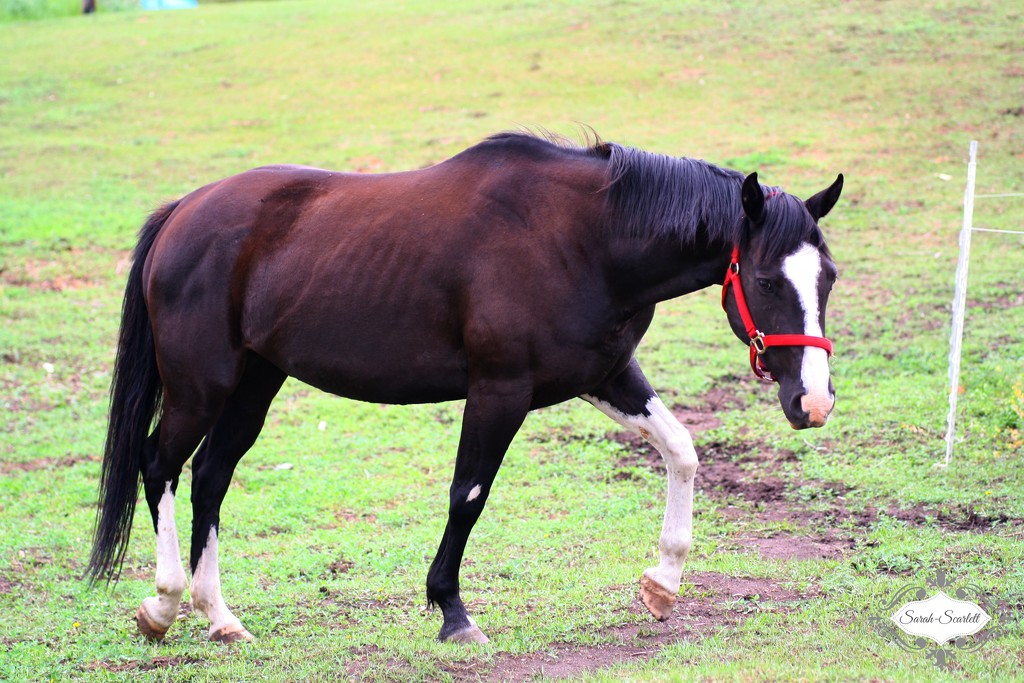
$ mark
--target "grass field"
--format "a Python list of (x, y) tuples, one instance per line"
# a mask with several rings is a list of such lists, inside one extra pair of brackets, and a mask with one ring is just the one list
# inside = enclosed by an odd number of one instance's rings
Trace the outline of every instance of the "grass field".
[[(1024, 192), (1024, 11), (1012, 2), (861, 3), (424, 2), (389, 4), (299, 1), (219, 4), (181, 13), (104, 12), (95, 16), (0, 22), (0, 614), (0, 680), (523, 680), (547, 675), (603, 680), (1011, 680), (1024, 664), (1024, 496), (1020, 493), (1024, 428), (1024, 238), (981, 233), (974, 237), (957, 449), (950, 469), (934, 468), (944, 452), (949, 315), (969, 139), (980, 140), (979, 193)], [(343, 401), (289, 381), (278, 398), (260, 440), (239, 467), (223, 509), (221, 570), (226, 599), (257, 639), (245, 646), (207, 644), (203, 619), (186, 617), (156, 646), (136, 637), (132, 616), (153, 587), (154, 545), (148, 515), (139, 513), (122, 580), (113, 590), (91, 589), (80, 579), (89, 551), (110, 374), (129, 250), (147, 211), (200, 185), (260, 164), (288, 162), (367, 172), (431, 165), (495, 131), (531, 124), (573, 136), (582, 122), (612, 141), (731, 166), (806, 197), (845, 173), (845, 195), (823, 225), (841, 272), (828, 311), (838, 405), (824, 430), (795, 433), (786, 424), (772, 390), (747, 379), (746, 354), (726, 326), (717, 287), (662, 306), (637, 356), (665, 401), (693, 426), (699, 456), (693, 549), (674, 618), (658, 625), (639, 606), (635, 581), (657, 555), (665, 476), (651, 453), (582, 401), (533, 413), (512, 446), (466, 555), (463, 596), (492, 644), (464, 649), (434, 642), (441, 614), (426, 611), (423, 583), (443, 526), (462, 405), (391, 407)], [(1003, 605), (998, 636), (944, 671), (871, 633), (866, 619), (920, 572), (937, 569), (977, 585)], [(1024, 199), (979, 199), (976, 224), (1020, 231)], [(190, 528), (187, 474), (178, 494), (178, 529)]]

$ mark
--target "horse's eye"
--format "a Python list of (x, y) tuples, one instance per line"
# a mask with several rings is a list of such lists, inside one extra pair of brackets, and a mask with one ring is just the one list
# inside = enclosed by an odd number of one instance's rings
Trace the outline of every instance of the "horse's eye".
[(774, 285), (771, 280), (762, 278), (758, 278), (757, 283), (759, 287), (762, 291), (766, 293), (770, 293), (774, 292)]

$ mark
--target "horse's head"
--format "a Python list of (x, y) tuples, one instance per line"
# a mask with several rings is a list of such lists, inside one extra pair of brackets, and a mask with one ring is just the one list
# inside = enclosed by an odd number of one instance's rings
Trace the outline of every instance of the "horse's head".
[(823, 427), (834, 406), (835, 394), (829, 371), (830, 342), (824, 338), (826, 303), (837, 273), (817, 221), (829, 212), (839, 198), (844, 183), (841, 173), (830, 187), (805, 201), (777, 190), (764, 190), (753, 173), (745, 179), (741, 194), (744, 216), (743, 236), (736, 247), (723, 292), (723, 303), (733, 330), (743, 340), (751, 344), (751, 364), (757, 374), (779, 382), (779, 401), (793, 428)]

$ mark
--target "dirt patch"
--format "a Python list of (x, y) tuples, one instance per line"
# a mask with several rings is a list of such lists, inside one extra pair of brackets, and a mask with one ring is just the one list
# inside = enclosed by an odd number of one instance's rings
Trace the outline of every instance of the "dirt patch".
[[(847, 505), (847, 496), (855, 491), (841, 482), (794, 480), (791, 464), (799, 461), (792, 451), (774, 449), (760, 442), (738, 440), (731, 442), (710, 442), (697, 447), (700, 461), (695, 483), (697, 491), (724, 505), (720, 513), (728, 519), (768, 523), (785, 522), (807, 528), (806, 534), (781, 536), (770, 532), (768, 537), (746, 536), (736, 540), (757, 549), (767, 559), (789, 559), (836, 558), (855, 547), (855, 539), (836, 530), (837, 525), (865, 527), (875, 524), (883, 514), (914, 526), (934, 525), (950, 531), (987, 532), (999, 527), (1024, 528), (1024, 519), (1003, 514), (984, 514), (969, 506), (956, 506), (948, 509), (917, 505), (906, 509), (893, 504), (881, 510), (870, 505), (854, 510)], [(639, 437), (619, 431), (608, 435), (628, 449), (618, 460), (615, 478), (636, 478), (635, 468), (645, 468), (662, 473), (665, 467), (659, 453)]]
[(352, 523), (360, 521), (364, 521), (372, 524), (376, 522), (377, 518), (374, 513), (366, 511), (356, 511), (349, 508), (337, 508), (334, 512), (334, 516), (339, 522)]
[(341, 575), (348, 573), (354, 565), (354, 562), (342, 558), (340, 558), (329, 564), (326, 569), (320, 576), (321, 579), (334, 579)]
[(345, 666), (346, 679), (351, 680), (361, 679), (371, 666), (382, 668), (387, 671), (387, 680), (403, 680), (415, 678), (415, 671), (408, 661), (394, 657), (384, 658), (384, 650), (374, 645), (368, 645), (350, 651), (350, 656), (347, 660)]
[(721, 379), (721, 383), (710, 389), (701, 396), (701, 400), (706, 410), (714, 412), (732, 409), (745, 409), (748, 404), (745, 398), (736, 393), (738, 387), (747, 393), (754, 382), (748, 375), (740, 376), (731, 375)]
[(769, 537), (756, 536), (740, 537), (737, 540), (743, 547), (757, 552), (766, 559), (790, 561), (801, 560), (836, 559), (841, 557), (855, 546), (855, 539), (829, 534), (814, 536), (800, 536), (784, 533), (780, 533)]
[(692, 408), (681, 406), (673, 408), (672, 412), (682, 425), (683, 424), (691, 433), (698, 433), (719, 427), (722, 421), (712, 412), (698, 408)]
[(333, 521), (326, 521), (318, 528), (329, 529), (335, 529), (349, 525), (362, 522), (362, 523), (375, 524), (377, 520), (377, 516), (373, 513), (368, 511), (357, 511), (349, 508), (335, 507), (333, 510)]
[(100, 284), (98, 280), (61, 276), (43, 279), (34, 279), (30, 276), (19, 274), (14, 274), (4, 271), (0, 276), (0, 284), (53, 292), (60, 292), (98, 286)]
[(925, 304), (903, 311), (896, 319), (895, 329), (899, 331), (897, 338), (905, 340), (911, 340), (915, 338), (923, 331), (932, 331), (939, 330), (948, 323), (948, 314), (945, 304)]
[[(708, 391), (692, 404), (678, 404), (671, 407), (672, 413), (691, 434), (698, 434), (719, 427), (722, 423), (717, 413), (727, 410), (746, 408), (746, 401), (737, 391), (749, 391), (749, 379), (731, 376), (723, 379), (722, 383)], [(663, 471), (664, 466), (662, 456), (642, 437), (620, 429), (609, 432), (605, 437), (624, 445), (629, 452), (617, 461), (618, 468), (613, 478), (617, 479), (634, 478), (630, 468), (641, 467)]]
[(844, 274), (840, 285), (843, 297), (854, 299), (866, 299), (875, 302), (881, 307), (887, 304), (894, 298), (894, 293), (891, 289), (881, 286), (877, 277), (874, 273), (868, 274)]
[[(721, 442), (713, 442), (699, 447), (700, 463), (695, 484), (696, 489), (713, 498), (720, 500), (735, 498), (757, 504), (776, 504), (785, 500), (788, 486), (781, 475), (786, 463), (797, 461), (795, 454), (787, 450), (778, 451), (757, 443), (743, 442), (728, 444)], [(639, 437), (626, 433), (615, 433), (608, 435), (629, 449), (616, 463), (621, 469), (640, 466), (663, 471), (664, 465), (660, 454), (651, 446)], [(782, 518), (769, 511), (768, 517)]]
[[(727, 518), (764, 524), (783, 522), (806, 529), (804, 534), (783, 534), (769, 530), (765, 534), (747, 535), (734, 540), (772, 560), (834, 559), (856, 547), (856, 539), (836, 527), (870, 527), (884, 515), (915, 526), (934, 525), (949, 531), (986, 533), (1004, 526), (1013, 529), (1024, 528), (1024, 519), (1003, 514), (984, 514), (969, 506), (935, 508), (922, 505), (905, 508), (892, 504), (882, 509), (869, 505), (854, 510), (846, 504), (848, 495), (855, 492), (843, 482), (801, 480), (793, 475), (799, 470), (797, 457), (792, 451), (775, 449), (760, 441), (751, 439), (741, 431), (738, 440), (708, 442), (698, 446), (700, 463), (695, 482), (696, 490), (723, 505), (720, 513)], [(720, 426), (716, 412), (745, 406), (742, 396), (752, 390), (741, 377), (731, 377), (705, 394), (696, 403), (673, 406), (673, 414), (695, 434)], [(659, 453), (641, 437), (620, 430), (608, 433), (608, 438), (624, 445), (624, 453), (619, 457), (613, 479), (641, 479), (638, 468), (664, 474), (664, 462)]]
[(135, 660), (124, 662), (118, 662), (100, 661), (91, 663), (84, 668), (88, 671), (95, 671), (100, 670), (117, 673), (124, 672), (145, 672), (166, 669), (170, 669), (189, 664), (199, 664), (202, 660), (193, 657), (173, 656), (156, 656), (149, 660)]
[(18, 472), (33, 472), (43, 470), (50, 470), (71, 467), (85, 463), (94, 463), (102, 461), (99, 456), (70, 456), (62, 458), (40, 458), (28, 461), (16, 462), (4, 461), (0, 463), (0, 474), (6, 475)]
[(783, 463), (795, 460), (794, 453), (787, 451), (773, 451), (763, 447), (736, 460), (730, 459), (728, 447), (720, 443), (706, 446), (702, 449), (701, 462), (695, 485), (697, 489), (715, 498), (739, 497), (751, 503), (777, 503), (785, 498), (786, 483), (774, 473), (781, 471)]
[[(539, 677), (556, 678), (578, 675), (634, 660), (641, 660), (656, 656), (665, 646), (682, 641), (691, 642), (705, 638), (722, 628), (737, 625), (758, 612), (786, 613), (792, 610), (794, 601), (815, 597), (816, 594), (804, 594), (769, 579), (731, 576), (708, 572), (687, 574), (675, 611), (668, 621), (661, 623), (650, 621), (606, 628), (595, 635), (607, 642), (600, 645), (581, 646), (573, 643), (555, 643), (542, 651), (519, 656), (500, 654), (489, 662), (470, 662), (450, 666), (446, 669), (458, 681), (477, 681), (513, 682), (533, 680)], [(650, 618), (638, 600), (630, 608), (631, 613), (642, 613), (645, 620)]]
[(727, 376), (700, 397), (696, 402), (674, 405), (671, 409), (676, 418), (692, 433), (699, 433), (719, 427), (721, 423), (718, 413), (730, 410), (747, 408), (747, 402), (743, 395), (749, 393), (752, 381), (747, 376)]
[(139, 580), (147, 582), (154, 580), (155, 574), (155, 564), (151, 563), (147, 563), (136, 565), (130, 565), (126, 562), (121, 568), (120, 579), (124, 581), (131, 580)]
[(72, 291), (84, 288), (99, 286), (103, 282), (97, 277), (93, 277), (81, 272), (81, 267), (74, 262), (82, 254), (82, 250), (71, 250), (71, 260), (43, 259), (29, 259), (12, 267), (0, 265), (0, 286), (5, 285), (52, 292)]
[[(1002, 514), (985, 514), (966, 506), (937, 509), (921, 505), (905, 508), (894, 505), (881, 509), (871, 506), (853, 510), (847, 503), (848, 496), (855, 493), (848, 485), (837, 481), (813, 481), (796, 478), (798, 457), (792, 452), (776, 450), (762, 442), (754, 440), (711, 441), (698, 447), (700, 462), (695, 483), (697, 491), (721, 504), (720, 514), (726, 518), (758, 524), (784, 523), (801, 530), (751, 532), (728, 540), (738, 552), (754, 552), (766, 559), (785, 561), (804, 560), (835, 560), (850, 554), (857, 546), (856, 533), (849, 527), (866, 528), (887, 516), (912, 525), (934, 525), (950, 531), (988, 532), (999, 527), (1023, 528), (1024, 520)], [(662, 458), (647, 442), (636, 436), (619, 432), (608, 435), (626, 446), (626, 452), (617, 463), (620, 474), (637, 477), (636, 468), (644, 468), (661, 474), (666, 470)], [(677, 414), (696, 413), (699, 418), (703, 412), (676, 408)]]
[(886, 214), (911, 213), (919, 212), (925, 208), (925, 203), (919, 200), (899, 201), (888, 200), (881, 202), (881, 206)]
[(266, 538), (279, 535), (292, 533), (292, 528), (277, 525), (273, 525), (268, 528), (259, 531), (254, 534), (256, 538)]
[(913, 526), (924, 526), (932, 524), (951, 531), (988, 532), (999, 526), (1018, 528), (1024, 527), (1024, 519), (1003, 514), (988, 515), (980, 513), (972, 506), (964, 505), (955, 506), (949, 509), (938, 509), (919, 504), (909, 508), (900, 508), (896, 506), (889, 506), (884, 512), (889, 516)]
[[(796, 482), (786, 473), (798, 459), (792, 451), (775, 450), (763, 445), (731, 447), (721, 444), (711, 444), (702, 450), (701, 465), (697, 472), (696, 488), (710, 498), (726, 503), (721, 513), (729, 519), (748, 520), (761, 524), (784, 522), (807, 530), (797, 534), (768, 531), (764, 534), (741, 536), (735, 539), (740, 548), (758, 553), (766, 559), (789, 560), (837, 559), (855, 547), (857, 541), (853, 536), (839, 532), (835, 527), (849, 521), (859, 524), (875, 521), (875, 511), (853, 511), (846, 504), (845, 495), (851, 489), (838, 482)], [(815, 509), (809, 502), (818, 499), (828, 501), (821, 509)]]
[(1019, 293), (996, 296), (994, 299), (983, 300), (979, 299), (968, 299), (966, 304), (968, 308), (980, 308), (984, 310), (1002, 310), (1019, 307), (1024, 305), (1024, 293)]
[[(330, 612), (333, 622), (328, 628), (344, 629), (358, 625), (366, 612), (390, 611), (396, 614), (408, 614), (416, 611), (424, 606), (404, 596), (385, 594), (379, 598), (369, 597), (362, 594), (353, 595), (347, 592), (335, 590), (322, 584), (319, 588), (319, 604), (322, 609)], [(467, 608), (480, 607), (472, 601), (467, 601)]]

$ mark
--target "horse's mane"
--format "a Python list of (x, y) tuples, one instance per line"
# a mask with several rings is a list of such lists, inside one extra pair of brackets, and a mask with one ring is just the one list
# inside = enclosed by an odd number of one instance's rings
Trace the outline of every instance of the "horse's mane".
[[(717, 166), (702, 160), (658, 154), (603, 141), (593, 129), (584, 129), (584, 146), (544, 130), (506, 132), (488, 138), (486, 142), (513, 146), (539, 154), (556, 154), (604, 158), (608, 160), (607, 193), (604, 221), (612, 230), (622, 231), (639, 239), (675, 239), (683, 246), (745, 244), (748, 240), (739, 194), (745, 177), (742, 172)], [(804, 241), (826, 250), (823, 236), (804, 209), (802, 200), (773, 187), (761, 186), (767, 196), (765, 221), (760, 229), (764, 232), (758, 260), (771, 261), (793, 251)]]
[[(749, 240), (749, 221), (745, 220), (740, 199), (741, 190), (745, 177), (742, 172), (720, 167), (699, 159), (673, 157), (607, 143), (609, 163), (609, 178), (607, 206), (610, 221), (636, 237), (674, 238), (684, 245), (739, 245), (744, 248)], [(770, 263), (795, 250), (805, 241), (827, 252), (823, 235), (806, 210), (802, 200), (775, 187), (761, 185), (766, 197), (764, 221), (758, 229), (762, 232), (756, 260)]]
[(738, 237), (742, 214), (739, 198), (744, 174), (696, 159), (673, 157), (608, 143), (609, 175), (607, 202), (608, 219), (629, 234), (639, 238), (672, 238), (685, 245), (731, 243)]

